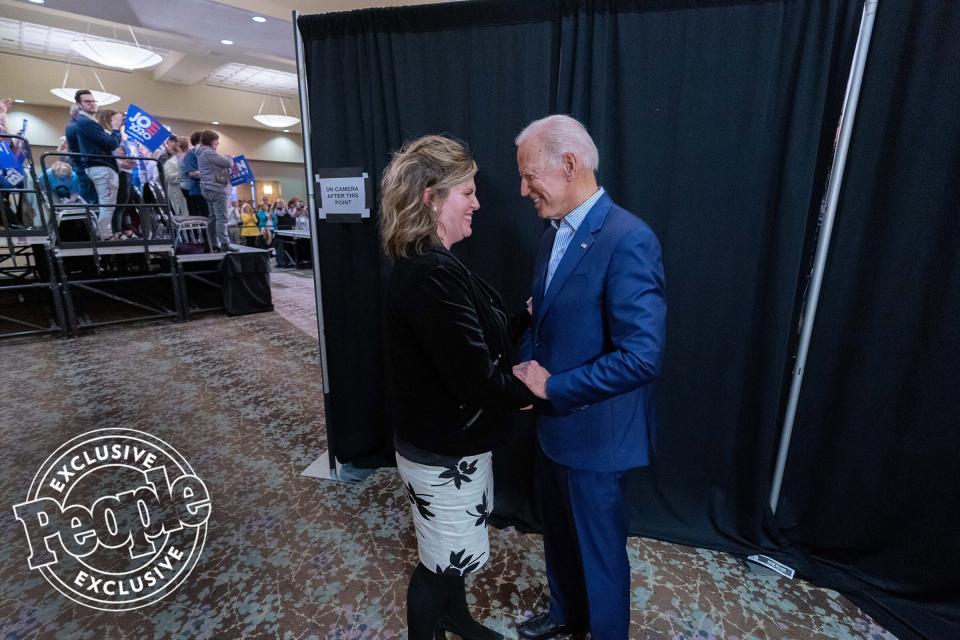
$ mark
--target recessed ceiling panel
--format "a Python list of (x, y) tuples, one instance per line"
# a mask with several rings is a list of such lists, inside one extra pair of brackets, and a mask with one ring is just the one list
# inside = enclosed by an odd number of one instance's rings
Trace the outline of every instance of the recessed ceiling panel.
[[(84, 39), (129, 44), (133, 43), (132, 39), (106, 38), (83, 33), (0, 17), (0, 50), (31, 55), (58, 60), (72, 60), (83, 63), (88, 61), (73, 52), (70, 45), (73, 41)], [(145, 46), (141, 43), (143, 47), (164, 57), (170, 53), (168, 50)]]
[(207, 84), (257, 91), (271, 94), (296, 95), (298, 91), (297, 78), (296, 74), (278, 71), (261, 67), (236, 63), (229, 63), (220, 67), (210, 74), (206, 79)]

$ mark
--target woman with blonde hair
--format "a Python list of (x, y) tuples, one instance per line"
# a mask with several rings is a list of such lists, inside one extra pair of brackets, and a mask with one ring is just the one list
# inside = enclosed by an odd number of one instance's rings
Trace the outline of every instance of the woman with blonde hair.
[(249, 247), (255, 247), (257, 239), (260, 237), (260, 231), (257, 216), (250, 203), (244, 203), (241, 208), (240, 212), (241, 220), (241, 238), (244, 244)]
[(407, 621), (411, 640), (441, 637), (447, 629), (467, 639), (497, 639), (503, 636), (474, 620), (467, 608), (464, 577), (482, 567), (490, 552), (485, 522), (493, 507), (492, 449), (505, 443), (509, 433), (511, 412), (533, 404), (534, 396), (511, 372), (511, 338), (520, 328), (511, 326), (503, 301), (495, 290), (471, 272), (449, 249), (472, 234), (472, 220), (479, 207), (474, 179), (478, 167), (463, 143), (435, 134), (408, 143), (394, 155), (382, 178), (380, 231), (383, 251), (395, 261), (387, 286), (385, 329), (388, 395), (394, 426), (397, 465), (411, 504), (420, 561), (410, 579), (407, 596)]

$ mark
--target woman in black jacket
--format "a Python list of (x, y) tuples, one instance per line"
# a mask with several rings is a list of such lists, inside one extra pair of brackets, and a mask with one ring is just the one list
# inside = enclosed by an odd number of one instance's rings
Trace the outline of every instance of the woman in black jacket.
[(447, 629), (467, 639), (503, 638), (473, 619), (466, 605), (464, 576), (484, 565), (490, 552), (485, 523), (493, 505), (491, 449), (506, 442), (510, 412), (532, 405), (534, 398), (525, 385), (511, 374), (511, 324), (500, 296), (450, 252), (451, 246), (472, 234), (472, 217), (479, 207), (474, 179), (478, 167), (462, 143), (440, 136), (426, 136), (403, 146), (386, 169), (381, 184), (381, 236), (383, 249), (395, 262), (387, 288), (385, 328), (390, 416), (394, 425), (398, 467), (412, 506), (420, 559), (408, 586), (407, 615), (410, 640), (442, 637)]

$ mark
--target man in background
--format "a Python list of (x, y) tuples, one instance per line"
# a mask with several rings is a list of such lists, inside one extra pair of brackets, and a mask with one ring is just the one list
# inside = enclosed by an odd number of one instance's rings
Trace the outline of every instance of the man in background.
[(164, 142), (157, 157), (159, 168), (159, 172), (162, 173), (165, 163), (176, 155), (178, 148), (178, 144), (179, 138), (175, 135), (171, 134)]
[[(95, 114), (96, 101), (91, 92), (85, 89), (80, 89), (75, 94), (75, 102), (70, 109), (70, 118), (65, 130), (65, 136), (67, 144), (67, 151), (71, 153), (80, 153), (77, 120), (82, 109), (84, 100), (93, 105)], [(76, 173), (80, 188), (80, 195), (87, 203), (98, 204), (95, 187), (85, 172), (86, 165), (82, 156), (70, 156), (70, 161)]]
[(190, 143), (192, 148), (185, 153), (180, 161), (180, 183), (187, 201), (188, 209), (191, 216), (209, 217), (207, 203), (202, 195), (200, 185), (200, 174), (196, 147), (200, 143), (201, 132), (197, 131), (191, 134)]
[(100, 207), (97, 222), (97, 228), (100, 240), (112, 239), (112, 223), (119, 187), (119, 168), (113, 153), (122, 143), (120, 128), (123, 121), (124, 113), (116, 112), (108, 123), (110, 127), (109, 133), (97, 120), (97, 102), (90, 92), (81, 90), (76, 94), (79, 99), (80, 111), (75, 121), (76, 127), (76, 137), (86, 173), (95, 188)]

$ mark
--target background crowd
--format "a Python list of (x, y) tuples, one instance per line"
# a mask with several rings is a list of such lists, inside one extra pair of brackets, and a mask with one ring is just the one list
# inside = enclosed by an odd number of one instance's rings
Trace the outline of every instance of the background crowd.
[[(58, 150), (64, 154), (38, 177), (41, 190), (57, 204), (98, 205), (86, 208), (96, 240), (111, 241), (153, 237), (152, 208), (137, 205), (168, 201), (172, 215), (208, 218), (208, 233), (214, 250), (231, 251), (233, 244), (266, 249), (277, 255), (278, 266), (289, 266), (282, 243), (275, 235), (276, 230), (309, 230), (306, 204), (297, 198), (271, 200), (265, 196), (258, 201), (237, 199), (230, 181), (233, 157), (219, 153), (220, 135), (214, 130), (195, 131), (188, 136), (172, 133), (154, 153), (126, 135), (123, 124), (124, 114), (110, 109), (100, 109), (91, 91), (80, 89), (76, 94)], [(37, 205), (30, 197), (4, 198), (8, 221), (11, 225), (27, 227), (41, 225)], [(13, 133), (26, 136), (24, 131), (11, 132), (7, 112), (13, 100), (3, 98), (0, 102), (0, 133)], [(14, 140), (6, 145), (18, 157), (21, 168), (29, 160)], [(24, 188), (33, 188), (28, 171), (23, 171)]]

